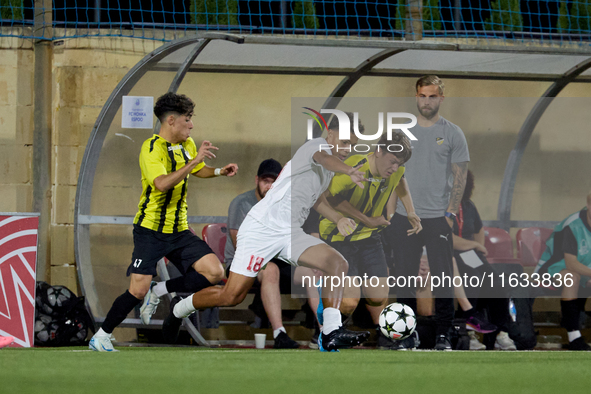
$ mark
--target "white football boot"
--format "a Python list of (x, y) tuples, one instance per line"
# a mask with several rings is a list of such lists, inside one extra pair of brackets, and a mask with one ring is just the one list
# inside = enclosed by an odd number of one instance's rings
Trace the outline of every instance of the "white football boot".
[(144, 325), (149, 325), (152, 316), (156, 311), (157, 307), (161, 300), (154, 292), (153, 287), (158, 283), (153, 280), (148, 291), (148, 292), (144, 298), (143, 303), (140, 309), (140, 316), (141, 320)]
[(102, 334), (96, 333), (92, 338), (89, 344), (89, 349), (94, 351), (105, 352), (118, 352), (118, 350), (113, 347), (111, 340), (111, 334)]

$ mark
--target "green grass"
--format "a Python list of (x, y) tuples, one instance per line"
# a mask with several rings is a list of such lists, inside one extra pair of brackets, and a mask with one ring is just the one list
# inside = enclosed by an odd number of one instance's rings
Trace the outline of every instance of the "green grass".
[(191, 348), (121, 348), (119, 353), (98, 353), (86, 351), (82, 348), (50, 349), (4, 349), (0, 351), (0, 393), (140, 393), (144, 394), (213, 393), (277, 393), (393, 393), (397, 394), (450, 393), (559, 393), (580, 393), (589, 391), (588, 375), (591, 368), (591, 354), (584, 352), (407, 352), (367, 350), (350, 350), (331, 354), (302, 350), (288, 351), (276, 350), (239, 350)]

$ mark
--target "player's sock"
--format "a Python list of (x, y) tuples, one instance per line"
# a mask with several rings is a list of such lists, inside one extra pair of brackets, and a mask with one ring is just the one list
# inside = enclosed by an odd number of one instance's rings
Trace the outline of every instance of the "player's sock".
[(186, 274), (180, 277), (172, 279), (166, 281), (166, 289), (170, 292), (195, 293), (204, 288), (212, 286), (212, 285), (207, 278), (198, 272), (191, 268)]
[(102, 326), (96, 333), (95, 335), (102, 336), (109, 336), (110, 334), (111, 333), (106, 333), (102, 328)]
[(165, 281), (161, 281), (154, 285), (152, 289), (153, 293), (158, 297), (161, 297), (169, 293), (169, 292), (166, 286), (166, 282)]
[(281, 332), (286, 333), (286, 331), (284, 327), (282, 325), (281, 327), (273, 331), (273, 338), (275, 339)]
[(563, 327), (569, 332), (576, 331), (580, 329), (579, 325), (580, 313), (580, 309), (579, 305), (578, 300), (569, 300), (567, 301), (561, 300), (561, 304), (562, 320), (561, 322)]
[(324, 308), (324, 324), (322, 328), (322, 334), (327, 335), (341, 327), (342, 323), (341, 322), (341, 314), (339, 310), (335, 308)]
[(183, 318), (189, 315), (195, 311), (197, 310), (193, 307), (192, 298), (193, 295), (190, 296), (178, 302), (176, 306), (174, 307), (173, 312), (176, 318)]
[(105, 333), (110, 334), (113, 332), (114, 328), (118, 326), (127, 316), (134, 308), (134, 307), (143, 301), (134, 297), (128, 290), (120, 296), (115, 300), (104, 321), (101, 327)]
[(571, 342), (577, 339), (582, 336), (580, 331), (578, 330), (574, 330), (576, 331), (571, 331), (567, 332), (569, 342)]
[(473, 315), (475, 311), (475, 308), (473, 307), (468, 310), (464, 311), (463, 312), (463, 317), (466, 318), (467, 318)]

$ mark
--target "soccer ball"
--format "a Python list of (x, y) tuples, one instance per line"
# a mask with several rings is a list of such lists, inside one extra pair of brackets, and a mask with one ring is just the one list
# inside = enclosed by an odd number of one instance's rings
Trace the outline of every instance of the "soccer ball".
[(58, 331), (58, 325), (56, 321), (54, 321), (52, 317), (43, 314), (39, 314), (35, 322), (34, 333), (35, 331), (35, 343), (39, 345), (48, 345), (56, 339), (57, 329)]
[(396, 340), (401, 340), (410, 336), (414, 331), (416, 327), (416, 317), (414, 311), (407, 305), (400, 303), (392, 303), (384, 308), (379, 317), (379, 326), (382, 333), (387, 337)]
[(75, 297), (65, 286), (48, 286), (42, 287), (40, 293), (38, 293), (39, 299), (37, 300), (37, 304), (41, 312), (47, 315), (54, 316), (58, 316), (66, 312)]

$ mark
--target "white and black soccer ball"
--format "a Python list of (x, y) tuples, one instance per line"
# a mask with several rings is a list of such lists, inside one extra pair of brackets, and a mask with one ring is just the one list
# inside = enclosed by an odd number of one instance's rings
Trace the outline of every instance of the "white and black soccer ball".
[(382, 333), (387, 337), (396, 340), (401, 340), (410, 336), (414, 331), (416, 327), (416, 316), (413, 310), (407, 305), (400, 303), (392, 303), (384, 308), (379, 317), (379, 326)]
[(54, 321), (52, 317), (43, 314), (39, 314), (36, 319), (35, 323), (34, 332), (35, 338), (35, 343), (39, 345), (47, 345), (56, 339), (57, 329), (58, 331), (58, 325), (56, 321)]
[(47, 301), (46, 308), (49, 313), (62, 313), (68, 302), (72, 299), (73, 295), (66, 287), (62, 286), (53, 286), (47, 289)]

